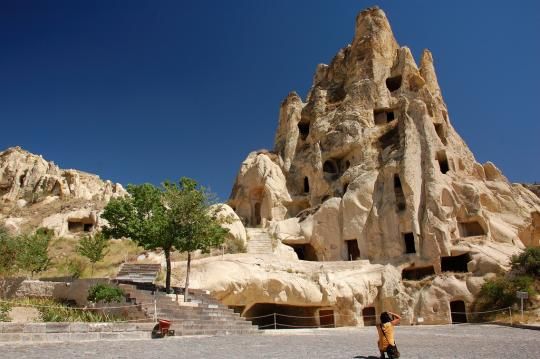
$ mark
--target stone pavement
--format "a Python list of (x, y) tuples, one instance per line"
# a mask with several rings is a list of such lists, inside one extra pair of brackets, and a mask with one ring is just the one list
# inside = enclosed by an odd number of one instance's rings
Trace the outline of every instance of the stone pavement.
[[(376, 344), (376, 333), (374, 327), (314, 330), (281, 330), (261, 335), (238, 336), (196, 337), (181, 337), (152, 340), (122, 341), (103, 341), (71, 343), (17, 344), (0, 344), (0, 358), (7, 358), (132, 358), (286, 358), (294, 359), (313, 358), (337, 358), (376, 359), (378, 355)], [(404, 358), (540, 358), (540, 331), (488, 325), (464, 325), (448, 326), (397, 327), (396, 340)]]

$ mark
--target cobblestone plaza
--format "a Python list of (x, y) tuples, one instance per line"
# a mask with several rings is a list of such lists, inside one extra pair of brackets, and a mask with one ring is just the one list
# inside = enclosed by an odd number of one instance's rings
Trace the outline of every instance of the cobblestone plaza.
[[(265, 358), (339, 358), (374, 359), (378, 357), (376, 342), (376, 332), (374, 327), (314, 330), (280, 330), (259, 335), (203, 337), (178, 337), (154, 340), (116, 341), (93, 341), (73, 343), (19, 344), (8, 344), (0, 345), (0, 358), (7, 358), (142, 358)], [(397, 327), (396, 341), (404, 358), (540, 358), (540, 331), (504, 327), (492, 325), (449, 325), (443, 326)]]

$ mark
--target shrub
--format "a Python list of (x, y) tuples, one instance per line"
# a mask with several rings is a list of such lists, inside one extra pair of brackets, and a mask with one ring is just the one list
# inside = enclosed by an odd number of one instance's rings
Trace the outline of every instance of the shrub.
[(522, 253), (518, 255), (514, 255), (511, 260), (513, 270), (519, 273), (526, 274), (536, 277), (540, 277), (540, 248), (534, 247), (536, 248), (529, 248), (525, 249)]
[(30, 272), (32, 276), (47, 269), (50, 263), (50, 259), (48, 255), (48, 247), (52, 237), (52, 233), (46, 229), (40, 228), (34, 234), (21, 236), (18, 238), (19, 244), (19, 250), (17, 254), (17, 261), (19, 268)]
[(488, 281), (482, 286), (478, 300), (478, 303), (482, 309), (496, 309), (508, 307), (512, 305), (517, 301), (516, 294), (517, 291), (528, 291), (530, 298), (535, 292), (533, 286), (534, 282), (533, 278), (527, 276), (505, 277), (499, 277)]
[(80, 278), (84, 271), (86, 267), (86, 265), (83, 260), (82, 260), (78, 258), (72, 258), (65, 263), (67, 271), (71, 277), (76, 278)]
[(89, 288), (89, 290), (87, 299), (92, 302), (97, 303), (99, 302), (104, 303), (121, 302), (124, 298), (124, 293), (122, 289), (118, 287), (107, 284), (97, 284)]
[(246, 253), (247, 249), (242, 239), (231, 236), (231, 237), (226, 240), (224, 244), (225, 246), (225, 253), (231, 253), (229, 254), (240, 253)]
[(11, 307), (10, 303), (2, 302), (0, 302), (0, 322), (7, 322), (11, 321), (10, 317), (9, 316), (9, 312), (11, 311)]

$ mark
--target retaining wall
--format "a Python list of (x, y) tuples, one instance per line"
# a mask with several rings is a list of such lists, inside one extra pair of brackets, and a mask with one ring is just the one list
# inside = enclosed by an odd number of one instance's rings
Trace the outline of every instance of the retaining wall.
[(122, 339), (126, 340), (133, 339), (150, 339), (152, 329), (156, 323), (90, 323), (74, 322), (70, 323), (58, 322), (50, 322), (46, 323), (0, 323), (0, 343), (13, 342), (52, 342), (106, 340)]

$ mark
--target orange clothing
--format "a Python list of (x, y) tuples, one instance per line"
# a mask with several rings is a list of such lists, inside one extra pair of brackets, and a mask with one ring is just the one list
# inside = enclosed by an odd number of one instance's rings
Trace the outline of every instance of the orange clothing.
[[(390, 322), (386, 322), (388, 323), (383, 324), (381, 330), (381, 325), (377, 325), (377, 329), (379, 338), (378, 343), (379, 349), (381, 352), (385, 352), (390, 343), (393, 347), (395, 345), (394, 334), (394, 327)], [(384, 329), (384, 333), (383, 335), (383, 331)]]

